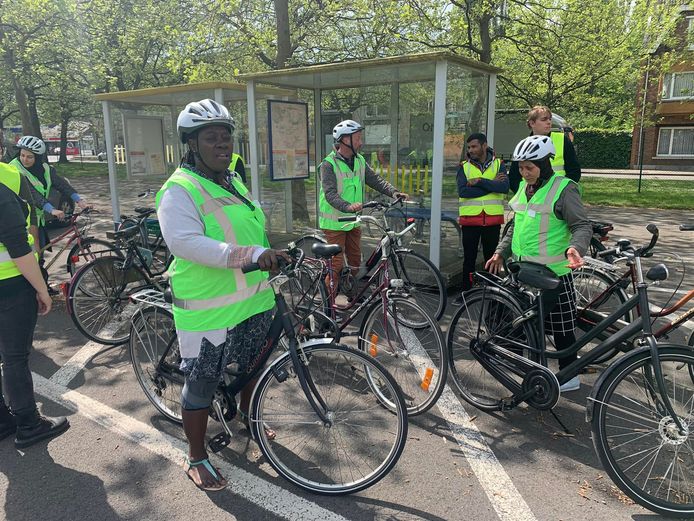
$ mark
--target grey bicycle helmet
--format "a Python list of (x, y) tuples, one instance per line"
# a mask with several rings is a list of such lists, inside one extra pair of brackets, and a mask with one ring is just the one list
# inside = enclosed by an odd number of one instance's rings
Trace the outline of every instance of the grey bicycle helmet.
[(235, 129), (235, 121), (228, 112), (227, 108), (213, 100), (209, 99), (189, 103), (179, 114), (177, 121), (177, 133), (182, 143), (186, 143), (190, 134), (207, 126), (216, 125), (226, 126), (233, 133)]
[(555, 156), (556, 152), (554, 145), (550, 137), (542, 135), (532, 135), (520, 141), (515, 148), (512, 157), (512, 161), (539, 161), (549, 157), (552, 158)]
[(333, 129), (333, 137), (335, 141), (339, 141), (341, 137), (354, 134), (360, 131), (364, 130), (364, 127), (355, 121), (351, 120), (345, 120), (338, 123)]
[(39, 138), (32, 136), (27, 135), (20, 138), (16, 145), (17, 148), (21, 149), (25, 149), (38, 155), (43, 155), (46, 151), (46, 146), (44, 142)]

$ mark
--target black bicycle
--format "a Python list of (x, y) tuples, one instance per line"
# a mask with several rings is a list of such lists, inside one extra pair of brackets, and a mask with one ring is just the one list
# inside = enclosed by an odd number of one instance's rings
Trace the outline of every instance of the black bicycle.
[[(545, 266), (522, 262), (509, 264), (514, 279), (525, 289), (512, 291), (493, 277), (481, 277), (483, 290), (470, 296), (453, 318), (448, 336), (451, 376), (462, 396), (467, 402), (485, 411), (508, 410), (523, 402), (541, 410), (553, 409), (559, 399), (561, 386), (626, 340), (635, 341), (640, 347), (614, 361), (597, 380), (587, 405), (587, 420), (591, 422), (595, 451), (611, 478), (624, 493), (644, 507), (664, 515), (687, 517), (694, 515), (694, 450), (690, 436), (694, 420), (694, 351), (687, 346), (658, 342), (653, 334), (648, 313), (621, 328), (569, 365), (555, 373), (547, 367), (549, 359), (556, 359), (578, 351), (622, 319), (627, 312), (636, 308), (649, 310), (648, 289), (641, 266), (642, 253), (655, 245), (659, 230), (650, 224), (651, 243), (645, 247), (623, 250), (634, 262), (638, 279), (636, 294), (608, 316), (598, 321), (594, 328), (564, 351), (546, 351), (541, 291), (558, 287), (559, 279)], [(651, 281), (666, 280), (668, 269), (660, 263), (649, 270), (645, 277)], [(604, 254), (613, 255), (617, 252), (610, 248)]]
[[(382, 364), (365, 353), (336, 343), (327, 338), (298, 343), (287, 305), (280, 289), (296, 272), (303, 259), (303, 252), (293, 250), (294, 264), (283, 267), (269, 282), (275, 294), (277, 310), (262, 350), (243, 375), (228, 368), (217, 390), (209, 415), (222, 424), (223, 431), (209, 442), (210, 451), (217, 452), (227, 446), (232, 435), (228, 422), (233, 419), (237, 411), (235, 395), (260, 373), (251, 399), (249, 418), (250, 431), (267, 460), (279, 474), (303, 489), (320, 494), (339, 495), (360, 491), (378, 482), (395, 466), (403, 450), (408, 429), (406, 408), (398, 385)], [(184, 380), (173, 317), (162, 293), (154, 290), (146, 290), (131, 297), (143, 305), (132, 318), (129, 350), (136, 376), (150, 402), (169, 419), (181, 423), (180, 398)], [(261, 371), (283, 334), (288, 337), (288, 349)], [(256, 264), (243, 271), (259, 269)]]
[(144, 288), (153, 288), (163, 291), (167, 284), (163, 275), (171, 261), (172, 256), (163, 267), (154, 267), (152, 251), (140, 246), (139, 237), (140, 231), (139, 227), (133, 226), (113, 233), (116, 247), (122, 256), (108, 255), (97, 258), (83, 266), (70, 281), (67, 297), (67, 311), (79, 331), (92, 341), (108, 345), (118, 345), (127, 342), (129, 335), (129, 320), (135, 310), (129, 299), (131, 294)]

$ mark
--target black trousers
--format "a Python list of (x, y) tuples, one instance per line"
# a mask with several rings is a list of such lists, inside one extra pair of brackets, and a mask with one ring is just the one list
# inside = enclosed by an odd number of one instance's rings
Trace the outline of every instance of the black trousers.
[(36, 409), (31, 372), (29, 368), (29, 356), (32, 346), (34, 330), (37, 320), (38, 305), (35, 290), (29, 285), (17, 291), (13, 291), (9, 296), (0, 296), (0, 359), (2, 363), (0, 405), (6, 404), (15, 415), (30, 414)]
[(475, 270), (477, 256), (480, 242), (481, 240), (485, 262), (493, 255), (499, 241), (501, 225), (494, 225), (492, 226), (462, 226), (463, 246), (464, 251), (463, 270), (463, 291), (470, 290), (472, 283), (472, 274)]

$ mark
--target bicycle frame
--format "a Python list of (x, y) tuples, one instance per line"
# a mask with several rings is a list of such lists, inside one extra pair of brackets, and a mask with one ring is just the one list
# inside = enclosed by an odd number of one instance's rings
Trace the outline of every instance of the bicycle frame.
[(81, 242), (83, 237), (79, 228), (77, 227), (76, 222), (77, 218), (81, 213), (73, 215), (70, 220), (69, 228), (58, 236), (50, 241), (42, 248), (38, 250), (39, 255), (43, 254), (47, 249), (52, 247), (70, 235), (71, 235), (65, 243), (61, 247), (57, 254), (53, 255), (49, 262), (45, 266), (46, 271), (52, 267), (52, 266), (58, 259), (63, 252), (75, 242), (76, 242), (81, 246)]

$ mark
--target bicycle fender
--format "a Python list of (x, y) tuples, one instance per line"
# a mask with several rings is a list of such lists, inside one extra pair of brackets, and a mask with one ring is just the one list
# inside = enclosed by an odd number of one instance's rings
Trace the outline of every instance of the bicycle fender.
[[(643, 346), (621, 356), (603, 372), (601, 374), (593, 386), (591, 393), (587, 399), (586, 410), (586, 422), (588, 423), (592, 422), (593, 417), (594, 405), (596, 401), (596, 397), (597, 393), (604, 381), (611, 372), (611, 370), (619, 364), (625, 363), (630, 359), (639, 356), (645, 352), (650, 352), (650, 346)], [(681, 344), (665, 343), (658, 343), (658, 348), (669, 348), (692, 349)]]

